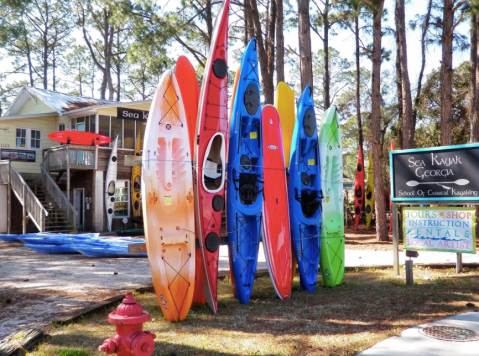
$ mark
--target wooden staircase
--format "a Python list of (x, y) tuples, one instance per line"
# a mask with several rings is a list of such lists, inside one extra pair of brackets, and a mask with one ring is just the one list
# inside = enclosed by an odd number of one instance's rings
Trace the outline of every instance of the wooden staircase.
[(51, 198), (45, 188), (40, 184), (29, 184), (29, 186), (32, 191), (41, 203), (48, 213), (45, 223), (45, 232), (60, 232), (67, 233), (76, 232), (74, 227), (68, 220), (64, 213), (59, 207), (55, 201)]

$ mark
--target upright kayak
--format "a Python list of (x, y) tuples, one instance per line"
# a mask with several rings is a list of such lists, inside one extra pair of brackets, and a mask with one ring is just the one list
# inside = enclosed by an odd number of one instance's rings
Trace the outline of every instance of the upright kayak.
[(260, 240), (263, 197), (263, 173), (260, 92), (259, 84), (256, 39), (252, 38), (246, 48), (241, 60), (241, 69), (233, 106), (230, 127), (230, 138), (228, 158), (227, 211), (227, 224), (230, 261), (235, 285), (235, 296), (242, 304), (249, 303), (256, 270), (259, 244)]
[(105, 205), (107, 220), (107, 227), (108, 231), (112, 231), (112, 222), (114, 213), (115, 191), (116, 187), (117, 171), (118, 159), (117, 155), (117, 151), (118, 135), (113, 142), (112, 149), (109, 160), (106, 173), (105, 186)]
[(168, 70), (162, 76), (152, 102), (144, 136), (142, 175), (142, 203), (147, 252), (154, 286), (158, 301), (166, 319), (170, 321), (180, 321), (185, 319), (191, 306), (194, 291), (195, 273), (195, 235), (192, 166), (185, 110), (178, 84), (173, 72)]
[(361, 146), (359, 146), (358, 153), (358, 159), (357, 163), (355, 180), (354, 187), (354, 201), (355, 223), (355, 230), (359, 229), (358, 228), (361, 215), (362, 208), (364, 201), (364, 180), (365, 176), (364, 171), (364, 167), (363, 162), (364, 164), (363, 154)]
[(293, 90), (284, 82), (278, 82), (275, 100), (275, 107), (276, 107), (280, 118), (281, 124), (282, 139), (284, 156), (285, 166), (288, 169), (290, 165), (291, 142), (295, 124), (295, 102)]
[(275, 291), (280, 299), (287, 299), (291, 296), (292, 280), (292, 262), (291, 239), (288, 204), (287, 187), (282, 139), (281, 125), (279, 115), (275, 107), (267, 104), (262, 111), (262, 132), (264, 189), (263, 194), (263, 244), (267, 266)]
[[(285, 166), (287, 174), (286, 178), (288, 183), (288, 171), (290, 167), (290, 161), (291, 143), (296, 119), (295, 112), (295, 99), (293, 90), (284, 82), (278, 82), (275, 99), (275, 106), (279, 114), (281, 125), (283, 147)], [(292, 251), (292, 279), (296, 273), (297, 267), (297, 262), (294, 254)]]
[[(196, 145), (196, 127), (198, 112), (198, 105), (200, 94), (200, 89), (196, 75), (195, 68), (186, 56), (179, 56), (176, 63), (175, 70), (175, 74), (184, 104), (188, 129), (190, 152), (194, 159), (194, 153)], [(197, 230), (195, 230), (196, 241), (195, 278), (195, 288), (193, 298), (193, 303), (204, 304), (206, 303), (203, 287), (204, 280), (202, 251), (199, 243)], [(196, 175), (193, 170), (193, 177)], [(195, 179), (192, 180), (194, 184)], [(195, 220), (195, 227), (197, 225)]]
[(222, 215), (225, 207), (226, 163), (228, 140), (228, 91), (227, 60), (229, 0), (225, 0), (220, 10), (216, 20), (204, 73), (201, 87), (196, 130), (197, 144), (195, 148), (195, 161), (197, 165), (197, 178), (195, 182), (196, 216), (198, 239), (201, 248), (205, 277), (203, 281), (205, 298), (208, 304), (214, 313), (218, 312), (217, 299), (217, 288), (219, 253)]
[(369, 161), (367, 175), (365, 195), (365, 200), (366, 222), (366, 229), (370, 229), (371, 222), (372, 218), (372, 215), (374, 211), (374, 178), (373, 174), (374, 172), (373, 161), (371, 151), (369, 154)]
[(322, 209), (322, 218), (320, 268), (324, 285), (328, 287), (333, 287), (341, 284), (344, 273), (344, 255), (345, 251), (343, 186), (342, 148), (340, 126), (340, 118), (335, 106), (331, 106), (328, 110), (325, 111), (321, 119), (319, 132), (321, 179), (321, 185), (323, 194)]
[(319, 165), (319, 149), (317, 129), (311, 87), (308, 85), (303, 92), (298, 103), (297, 118), (295, 125), (292, 139), (290, 161), (289, 188), (288, 195), (289, 199), (290, 221), (292, 241), (294, 252), (298, 264), (301, 288), (310, 292), (314, 292), (316, 286), (320, 256), (321, 224), (321, 181)]
[[(133, 212), (133, 216), (136, 217), (140, 216), (141, 212), (141, 166), (132, 166), (132, 178), (131, 182), (132, 186), (131, 192), (132, 200)], [(139, 130), (137, 136), (137, 141), (135, 151), (135, 157), (141, 157), (141, 130)]]

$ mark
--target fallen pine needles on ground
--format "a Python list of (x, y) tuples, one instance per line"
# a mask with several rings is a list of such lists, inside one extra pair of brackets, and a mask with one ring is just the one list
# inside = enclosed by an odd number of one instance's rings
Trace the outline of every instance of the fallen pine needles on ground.
[[(219, 281), (219, 314), (213, 315), (207, 306), (193, 305), (185, 322), (171, 323), (164, 319), (154, 293), (134, 294), (138, 302), (151, 314), (152, 320), (144, 324), (144, 329), (156, 334), (154, 355), (214, 355), (218, 356), (247, 355), (354, 355), (389, 337), (400, 334), (403, 330), (413, 326), (438, 320), (451, 315), (473, 310), (479, 305), (479, 270), (466, 268), (462, 274), (455, 274), (455, 269), (433, 269), (422, 267), (414, 267), (415, 286), (405, 285), (405, 272), (401, 270), (401, 277), (395, 277), (391, 269), (385, 270), (368, 269), (346, 272), (343, 285), (335, 288), (323, 288), (319, 277), (317, 291), (311, 294), (300, 290), (298, 277), (294, 279), (292, 299), (279, 301), (268, 277), (258, 278), (255, 282), (251, 302), (246, 305), (239, 304), (233, 295), (229, 280)], [(115, 335), (115, 325), (107, 322), (108, 313), (114, 310), (116, 306), (95, 314), (86, 316), (72, 324), (51, 326), (46, 332), (50, 335), (29, 356), (71, 355), (103, 355), (97, 348), (105, 339)]]

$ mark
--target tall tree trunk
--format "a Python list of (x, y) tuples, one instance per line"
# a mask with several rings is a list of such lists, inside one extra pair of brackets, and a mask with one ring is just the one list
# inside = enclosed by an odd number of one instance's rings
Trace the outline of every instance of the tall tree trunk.
[(400, 60), (398, 36), (396, 36), (396, 59), (395, 63), (396, 73), (396, 82), (397, 94), (399, 123), (398, 138), (402, 148), (403, 134), (403, 124), (404, 126), (403, 119), (403, 91), (402, 80)]
[(266, 21), (265, 38), (263, 39), (261, 24), (257, 7), (256, 0), (250, 0), (251, 7), (257, 43), (258, 57), (260, 64), (261, 76), (266, 104), (274, 104), (274, 61), (275, 57), (274, 48), (275, 50), (274, 42), (275, 36), (276, 16), (277, 10), (275, 1), (270, 2), (271, 9), (266, 16)]
[(254, 38), (254, 30), (253, 15), (251, 5), (249, 0), (245, 0), (244, 3), (244, 17), (245, 27), (244, 42), (245, 48), (250, 41), (253, 36)]
[(283, 0), (272, 0), (276, 2), (277, 13), (276, 24), (276, 68), (277, 82), (285, 82), (284, 61), (284, 36), (283, 31), (284, 23)]
[[(359, 146), (361, 147), (361, 151), (364, 152), (363, 141), (363, 135), (361, 113), (361, 101), (360, 88), (361, 82), (360, 59), (360, 52), (359, 29), (359, 8), (356, 4), (355, 9), (356, 16), (355, 17), (355, 35), (356, 53), (355, 52), (356, 59), (356, 106), (357, 116), (358, 132), (358, 136)], [(364, 167), (364, 160), (361, 165)]]
[(402, 101), (402, 141), (401, 148), (406, 149), (415, 148), (414, 140), (415, 130), (412, 113), (412, 101), (410, 83), (407, 62), (407, 52), (405, 20), (405, 0), (396, 0), (396, 7), (395, 11), (397, 43), (399, 44), (398, 52), (401, 71)]
[(324, 62), (323, 89), (324, 93), (324, 110), (326, 110), (331, 106), (330, 99), (330, 82), (329, 59), (329, 31), (330, 27), (329, 20), (329, 0), (326, 0), (324, 5), (323, 20), (323, 40)]
[(475, 143), (479, 142), (479, 91), (478, 89), (479, 77), (479, 15), (474, 9), (471, 18), (471, 66), (470, 91), (470, 98), (472, 98), (470, 122), (470, 142)]
[(454, 0), (444, 0), (442, 25), (443, 25), (441, 38), (442, 46), (441, 79), (441, 145), (446, 146), (451, 145), (452, 140), (451, 136), (452, 128), (452, 98), (453, 50), (453, 21), (454, 13), (453, 8), (454, 4)]
[(312, 65), (311, 42), (310, 25), (309, 4), (309, 0), (298, 0), (298, 25), (299, 41), (300, 63), (301, 87), (303, 91), (307, 85), (310, 85), (313, 90), (313, 76)]
[(413, 113), (413, 121), (414, 127), (416, 126), (418, 109), (417, 109), (420, 99), (422, 87), (422, 80), (424, 72), (426, 59), (426, 37), (430, 23), (431, 10), (432, 6), (432, 1), (434, 0), (429, 0), (428, 3), (427, 11), (426, 15), (422, 24), (421, 45), (421, 68), (419, 74), (417, 85), (416, 96), (414, 104)]
[(211, 43), (212, 36), (213, 30), (213, 21), (212, 8), (212, 4), (211, 0), (206, 0), (205, 8), (206, 10), (206, 20), (208, 35), (208, 42), (206, 43)]
[(381, 54), (382, 54), (381, 41), (381, 24), (384, 2), (384, 0), (378, 0), (374, 2), (373, 19), (373, 42), (372, 65), (372, 105), (370, 125), (370, 130), (372, 137), (372, 151), (374, 170), (375, 205), (376, 219), (376, 227), (377, 241), (388, 241), (388, 229), (386, 221), (385, 192), (382, 171), (383, 173), (381, 130), (381, 95), (380, 88)]

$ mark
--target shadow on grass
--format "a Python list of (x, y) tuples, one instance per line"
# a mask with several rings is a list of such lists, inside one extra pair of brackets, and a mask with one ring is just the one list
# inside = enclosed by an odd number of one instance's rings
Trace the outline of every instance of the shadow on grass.
[[(320, 276), (315, 294), (299, 290), (299, 280), (295, 278), (292, 299), (279, 301), (268, 277), (258, 278), (255, 282), (250, 304), (242, 305), (234, 298), (231, 287), (226, 281), (218, 284), (218, 299), (219, 313), (214, 315), (206, 305), (193, 305), (186, 320), (178, 323), (171, 323), (165, 320), (154, 293), (135, 294), (138, 301), (151, 315), (152, 321), (144, 324), (144, 329), (156, 334), (154, 355), (314, 355), (352, 355), (358, 353), (371, 345), (372, 336), (377, 335), (384, 339), (406, 328), (440, 319), (450, 315), (471, 310), (468, 304), (479, 305), (479, 271), (449, 278), (445, 270), (434, 272), (443, 277), (424, 278), (429, 272), (423, 269), (416, 272), (417, 285), (406, 286), (403, 278), (395, 278), (391, 270), (364, 270), (357, 272), (346, 272), (343, 285), (335, 288), (322, 288)], [(41, 346), (45, 351), (31, 355), (50, 355), (62, 347), (83, 348), (94, 352), (104, 339), (115, 335), (115, 325), (107, 323), (108, 309), (100, 313), (88, 316), (73, 324), (59, 327), (52, 331), (53, 336)]]

